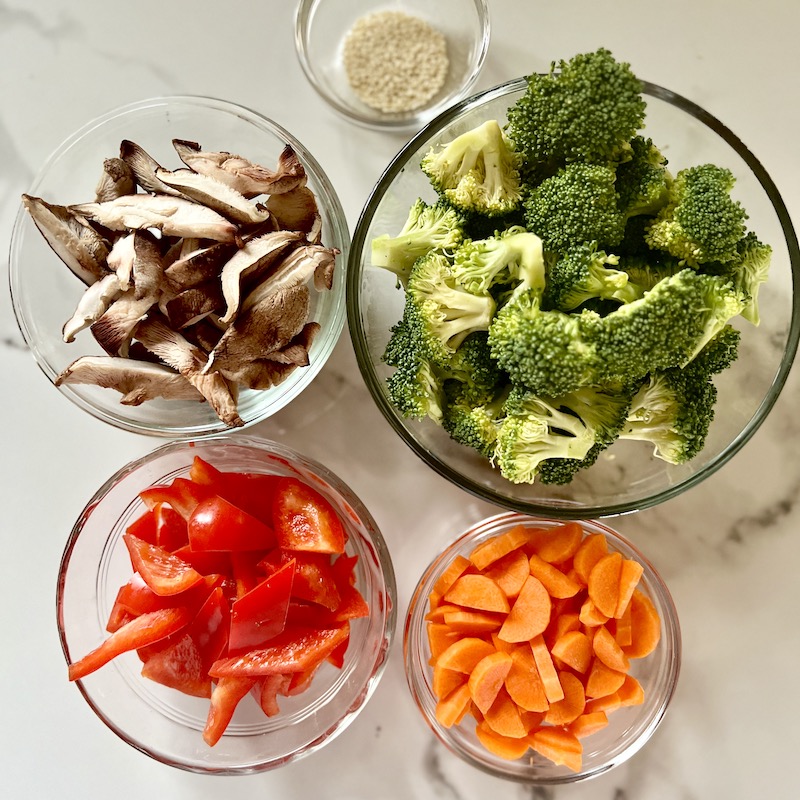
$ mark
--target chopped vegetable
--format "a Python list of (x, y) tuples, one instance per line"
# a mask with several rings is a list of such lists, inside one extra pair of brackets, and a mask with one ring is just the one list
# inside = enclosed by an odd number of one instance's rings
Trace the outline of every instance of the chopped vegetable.
[[(122, 653), (135, 650), (143, 663), (142, 676), (192, 696), (211, 698), (203, 739), (212, 747), (222, 736), (238, 705), (249, 693), (268, 717), (280, 713), (279, 696), (297, 695), (307, 688), (324, 662), (341, 670), (350, 638), (351, 621), (368, 615), (369, 609), (356, 584), (357, 556), (345, 554), (346, 534), (336, 510), (317, 490), (297, 479), (246, 473), (222, 472), (196, 456), (189, 476), (145, 490), (139, 495), (147, 508), (122, 535), (132, 560), (133, 576), (118, 592), (106, 626), (110, 635), (100, 646), (69, 666), (69, 680), (82, 679)], [(462, 636), (451, 636), (449, 627), (433, 650), (442, 655), (452, 643), (464, 647)], [(484, 649), (475, 662), (493, 647), (475, 639)], [(465, 685), (468, 669), (459, 673)]]
[(447, 727), (475, 722), (475, 736), (489, 752), (515, 761), (531, 750), (576, 772), (582, 767), (583, 740), (607, 725), (609, 716), (615, 709), (644, 702), (644, 689), (631, 672), (634, 660), (649, 655), (658, 644), (662, 623), (653, 603), (640, 586), (643, 566), (610, 547), (604, 534), (586, 532), (580, 523), (572, 522), (557, 526), (517, 525), (476, 545), (468, 556), (458, 554), (445, 566), (430, 592), (426, 623), (437, 721)]

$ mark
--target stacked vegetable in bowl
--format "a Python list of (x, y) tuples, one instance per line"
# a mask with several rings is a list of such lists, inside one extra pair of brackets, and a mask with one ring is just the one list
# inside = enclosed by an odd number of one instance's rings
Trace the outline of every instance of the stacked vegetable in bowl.
[(529, 76), (526, 91), (509, 108), (507, 126), (491, 118), (429, 151), (420, 163), (438, 197), (434, 204), (416, 200), (402, 229), (372, 239), (371, 262), (395, 274), (406, 295), (402, 318), (393, 328), (382, 358), (394, 370), (387, 381), (388, 399), (405, 418), (434, 420), (456, 441), (480, 452), (511, 482), (565, 484), (620, 438), (646, 441), (659, 459), (672, 464), (687, 463), (703, 449), (718, 394), (712, 379), (736, 360), (740, 335), (735, 319), (758, 325), (758, 292), (768, 273), (773, 249), (747, 227), (747, 212), (735, 197), (733, 172), (711, 163), (672, 166), (643, 130), (646, 110), (641, 80), (603, 48), (556, 64), (549, 74)]

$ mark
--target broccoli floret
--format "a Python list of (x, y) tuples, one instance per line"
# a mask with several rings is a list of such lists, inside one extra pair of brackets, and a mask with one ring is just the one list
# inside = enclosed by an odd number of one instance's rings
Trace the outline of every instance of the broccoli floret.
[(630, 302), (642, 296), (643, 291), (635, 286), (629, 285), (628, 273), (614, 268), (619, 264), (619, 258), (598, 248), (595, 243), (591, 242), (573, 248), (548, 266), (546, 287), (543, 297), (543, 307), (565, 311), (571, 311), (591, 299), (596, 298), (621, 302)]
[(649, 247), (664, 250), (693, 267), (709, 262), (727, 262), (735, 260), (738, 254), (737, 245), (745, 234), (745, 222), (747, 215), (740, 203), (731, 197), (735, 177), (729, 169), (710, 164), (704, 164), (679, 171), (675, 177), (667, 205), (662, 208), (648, 228), (645, 237)]
[(632, 72), (629, 64), (616, 61), (607, 49), (600, 48), (595, 52), (577, 55), (568, 61), (553, 62), (549, 74), (533, 74), (528, 77), (526, 93), (509, 109), (507, 130), (516, 148), (530, 165), (544, 163), (556, 166), (569, 162), (608, 163), (622, 160), (629, 149), (628, 143), (643, 123), (646, 105), (642, 95), (643, 85)]
[(636, 380), (656, 370), (687, 364), (743, 307), (744, 299), (725, 278), (698, 273), (688, 267), (660, 281), (640, 299), (620, 307), (603, 318), (595, 339), (597, 356), (603, 364), (602, 373), (606, 380)]
[(531, 190), (526, 196), (523, 204), (526, 227), (542, 238), (545, 249), (563, 253), (573, 247), (587, 242), (596, 241), (600, 247), (615, 247), (623, 238), (625, 219), (618, 209), (614, 170), (607, 166), (574, 163), (566, 166)]
[(505, 416), (499, 426), (493, 459), (504, 477), (514, 483), (533, 483), (539, 473), (540, 466), (543, 461), (556, 458), (581, 460), (586, 457), (594, 442), (593, 432), (580, 417), (558, 406), (554, 402), (517, 387), (513, 387), (505, 404)]
[(594, 381), (599, 365), (593, 341), (601, 318), (593, 312), (567, 313), (554, 310), (542, 310), (540, 297), (533, 289), (520, 294), (501, 308), (490, 325), (488, 339), (492, 354), (501, 369), (507, 372), (513, 384), (524, 386), (542, 396), (557, 396)]
[(468, 291), (478, 294), (486, 293), (496, 284), (513, 284), (514, 290), (520, 292), (531, 288), (541, 292), (545, 284), (545, 269), (542, 242), (539, 237), (517, 225), (492, 237), (464, 242), (453, 255), (453, 273), (456, 280)]
[(701, 350), (691, 362), (692, 369), (696, 370), (710, 376), (716, 375), (731, 366), (737, 358), (741, 335), (740, 331), (731, 325), (725, 325)]
[(433, 148), (422, 158), (421, 169), (428, 176), (434, 189), (456, 208), (468, 213), (475, 213), (491, 217), (506, 215), (520, 206), (521, 198), (519, 169), (520, 159), (496, 120), (489, 120), (483, 124), (460, 135), (450, 142), (437, 148)]
[(666, 253), (649, 250), (647, 254), (624, 255), (619, 258), (618, 268), (628, 275), (628, 285), (632, 291), (643, 294), (656, 286), (661, 280), (672, 276), (686, 268), (679, 261)]
[(737, 290), (746, 295), (750, 298), (740, 314), (744, 319), (757, 326), (760, 322), (760, 315), (758, 307), (759, 287), (767, 280), (772, 258), (772, 246), (763, 243), (759, 240), (755, 233), (750, 231), (738, 242), (736, 258), (724, 265), (723, 274), (729, 276), (732, 280)]
[(385, 233), (372, 240), (371, 249), (371, 263), (375, 266), (384, 268), (396, 274), (400, 282), (405, 285), (412, 266), (416, 259), (434, 250), (450, 252), (456, 249), (464, 239), (464, 216), (447, 204), (440, 201), (430, 206), (421, 199), (417, 199), (411, 208), (404, 226), (395, 237)]
[(631, 158), (618, 166), (616, 172), (616, 185), (619, 207), (626, 218), (642, 215), (654, 215), (667, 203), (673, 178), (667, 169), (667, 160), (649, 138), (638, 135), (631, 138)]
[(444, 391), (442, 382), (430, 360), (425, 357), (421, 339), (423, 332), (416, 322), (413, 314), (404, 313), (403, 318), (392, 328), (391, 335), (384, 352), (383, 361), (396, 368), (387, 381), (387, 390), (389, 399), (402, 415), (408, 418), (421, 419), (428, 417), (438, 424), (442, 424)]
[(468, 336), (452, 355), (447, 368), (443, 374), (448, 382), (457, 382), (463, 399), (475, 405), (484, 402), (487, 397), (493, 395), (503, 379), (504, 375), (492, 357), (488, 342), (488, 334), (484, 331), (475, 331)]
[(505, 416), (504, 405), (511, 387), (507, 385), (499, 389), (494, 393), (483, 398), (482, 402), (476, 404), (474, 395), (470, 395), (469, 389), (464, 384), (458, 384), (455, 390), (447, 393), (447, 403), (442, 424), (453, 440), (474, 449), (486, 458), (493, 458), (499, 427)]
[(408, 278), (404, 315), (409, 318), (409, 323), (421, 331), (418, 338), (423, 354), (435, 365), (446, 368), (454, 352), (469, 334), (477, 330), (487, 330), (495, 312), (496, 304), (490, 295), (476, 295), (465, 290), (454, 281), (451, 265), (446, 257), (439, 253), (429, 253), (416, 261)]

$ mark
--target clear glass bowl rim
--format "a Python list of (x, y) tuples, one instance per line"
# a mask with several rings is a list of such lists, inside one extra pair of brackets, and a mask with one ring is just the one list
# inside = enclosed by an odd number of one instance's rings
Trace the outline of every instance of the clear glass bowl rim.
[[(138, 111), (174, 103), (189, 106), (197, 105), (227, 113), (260, 126), (272, 135), (289, 142), (302, 157), (304, 165), (318, 183), (336, 229), (336, 237), (342, 240), (342, 270), (346, 267), (351, 239), (346, 215), (333, 185), (318, 161), (297, 137), (273, 119), (245, 105), (203, 94), (167, 94), (149, 97), (114, 107), (90, 120), (59, 143), (50, 153), (25, 191), (34, 196), (55, 162), (92, 131), (119, 117)], [(221, 434), (226, 431), (224, 424), (217, 420), (180, 427), (164, 427), (111, 414), (77, 394), (66, 394), (74, 404), (92, 416), (121, 430), (164, 438), (188, 440), (204, 436)], [(320, 348), (305, 380), (298, 382), (295, 393), (285, 397), (275, 397), (266, 414), (260, 413), (245, 422), (245, 428), (255, 425), (278, 411), (311, 383), (327, 361), (340, 337), (346, 321), (345, 297), (336, 298), (330, 323), (317, 338)], [(52, 384), (57, 373), (41, 353), (16, 301), (15, 264), (20, 230), (27, 213), (20, 202), (10, 236), (8, 252), (9, 264), (8, 283), (14, 316), (19, 330), (37, 365)]]
[[(295, 15), (295, 48), (300, 65), (306, 77), (317, 94), (343, 116), (360, 125), (378, 130), (387, 130), (418, 129), (422, 122), (447, 107), (449, 101), (445, 101), (432, 108), (415, 110), (406, 114), (399, 114), (394, 118), (381, 119), (367, 114), (360, 114), (350, 107), (339, 102), (326, 91), (318, 79), (310, 57), (307, 39), (312, 13), (321, 0), (300, 0), (297, 5)], [(459, 94), (469, 91), (477, 80), (485, 62), (491, 37), (491, 23), (488, 4), (488, 0), (471, 0), (477, 12), (481, 26), (480, 47), (470, 71), (463, 79)]]
[(759, 160), (735, 134), (717, 118), (692, 101), (668, 89), (643, 80), (643, 94), (657, 98), (686, 112), (715, 132), (737, 153), (753, 172), (772, 204), (784, 233), (790, 261), (793, 288), (791, 322), (784, 354), (770, 389), (750, 422), (723, 451), (686, 480), (666, 488), (640, 500), (607, 504), (602, 506), (574, 508), (543, 505), (519, 501), (499, 494), (461, 475), (420, 444), (410, 435), (383, 392), (382, 383), (373, 369), (361, 317), (360, 302), (361, 267), (358, 261), (368, 244), (366, 238), (370, 223), (386, 191), (407, 164), (407, 159), (435, 132), (459, 117), (461, 113), (476, 105), (525, 88), (528, 80), (521, 76), (464, 99), (429, 122), (395, 156), (376, 183), (356, 223), (350, 247), (346, 284), (346, 305), (349, 331), (360, 372), (374, 401), (392, 428), (417, 456), (438, 474), (479, 499), (528, 515), (569, 519), (612, 516), (650, 508), (679, 495), (714, 473), (731, 459), (754, 435), (776, 402), (791, 369), (800, 339), (800, 245), (788, 211), (777, 187)]
[(292, 763), (317, 751), (343, 732), (363, 709), (377, 687), (388, 664), (389, 656), (397, 631), (398, 592), (393, 563), (385, 540), (373, 516), (350, 486), (323, 464), (279, 442), (253, 436), (218, 434), (193, 441), (178, 440), (165, 443), (122, 466), (101, 485), (87, 502), (72, 527), (59, 563), (55, 602), (55, 613), (60, 646), (65, 659), (69, 663), (69, 653), (62, 613), (62, 604), (69, 563), (87, 517), (117, 483), (144, 465), (164, 455), (189, 448), (229, 443), (243, 448), (252, 448), (292, 463), (300, 463), (322, 478), (338, 492), (343, 492), (373, 533), (370, 539), (380, 565), (386, 601), (383, 605), (384, 622), (382, 632), (384, 644), (366, 685), (356, 701), (347, 708), (333, 728), (322, 732), (303, 749), (277, 761), (271, 760), (243, 767), (205, 768), (176, 761), (134, 740), (104, 713), (79, 679), (74, 683), (87, 704), (98, 718), (125, 743), (158, 762), (190, 772), (214, 775), (233, 775), (256, 774)]
[[(462, 531), (429, 563), (416, 584), (405, 616), (402, 633), (403, 661), (408, 687), (417, 708), (429, 728), (447, 749), (472, 766), (490, 775), (530, 786), (559, 786), (585, 781), (604, 774), (628, 760), (648, 742), (662, 722), (677, 688), (682, 664), (682, 639), (680, 622), (673, 598), (666, 583), (649, 559), (628, 538), (601, 521), (586, 518), (579, 521), (585, 534), (600, 533), (608, 538), (613, 549), (626, 551), (645, 567), (644, 576), (663, 611), (662, 622), (665, 634), (659, 646), (667, 648), (672, 657), (665, 672), (667, 680), (663, 687), (659, 687), (660, 699), (655, 705), (651, 718), (638, 737), (630, 741), (623, 751), (594, 769), (555, 777), (535, 777), (508, 773), (502, 769), (503, 760), (497, 757), (496, 766), (474, 760), (449, 739), (448, 731), (427, 713), (419, 696), (427, 680), (416, 670), (421, 660), (419, 648), (423, 638), (422, 621), (428, 592), (437, 578), (461, 548), (486, 534), (488, 539), (519, 524), (556, 526), (564, 521), (552, 515), (545, 517), (535, 517), (513, 511), (506, 511), (484, 518)], [(412, 633), (412, 625), (420, 623), (420, 629)]]

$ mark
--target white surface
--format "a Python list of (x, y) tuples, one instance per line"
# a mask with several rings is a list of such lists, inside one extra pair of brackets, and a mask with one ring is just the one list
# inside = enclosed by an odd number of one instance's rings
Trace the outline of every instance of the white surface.
[[(250, 777), (208, 778), (161, 766), (126, 746), (97, 720), (67, 678), (55, 624), (55, 576), (71, 523), (98, 486), (118, 467), (156, 446), (156, 441), (113, 430), (81, 413), (48, 384), (23, 348), (5, 291), (0, 297), (0, 357), (4, 371), (0, 612), (2, 623), (0, 760), (5, 798), (243, 798), (261, 795), (279, 798), (540, 798), (613, 800), (795, 798), (794, 765), (800, 742), (800, 693), (796, 677), (800, 648), (796, 610), (800, 605), (797, 491), (800, 484), (796, 369), (773, 413), (751, 442), (716, 477), (661, 507), (612, 521), (644, 550), (666, 578), (681, 614), (684, 642), (683, 671), (675, 702), (654, 739), (628, 765), (580, 787), (544, 792), (496, 780), (463, 765), (433, 741), (411, 701), (403, 677), (399, 636), (382, 682), (367, 708), (349, 729), (323, 751), (280, 771)], [(118, 1), (5, 0), (0, 6), (0, 71), (2, 75), (0, 217), (5, 252), (19, 198), (52, 148), (86, 120), (122, 103), (166, 93), (199, 93), (229, 99), (266, 114), (292, 131), (315, 155), (337, 188), (352, 230), (368, 192), (406, 137), (357, 129), (326, 108), (303, 78), (292, 47), (292, 2)], [(478, 90), (548, 66), (552, 60), (605, 45), (643, 78), (667, 86), (704, 106), (740, 136), (772, 175), (796, 223), (800, 220), (800, 152), (797, 147), (800, 5), (783, 0), (702, 0), (533, 3), (520, 0), (490, 0), (494, 36)], [(461, 493), (420, 463), (384, 422), (361, 381), (346, 332), (326, 368), (295, 404), (248, 432), (283, 441), (331, 467), (361, 496), (385, 532), (398, 574), (401, 617), (417, 577), (445, 540), (495, 510)]]

